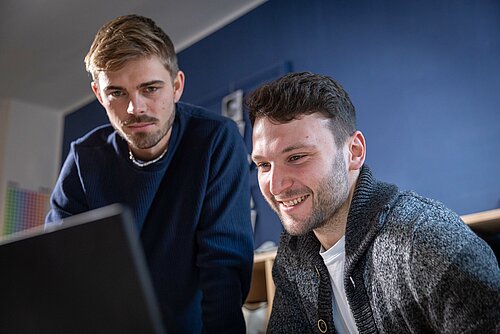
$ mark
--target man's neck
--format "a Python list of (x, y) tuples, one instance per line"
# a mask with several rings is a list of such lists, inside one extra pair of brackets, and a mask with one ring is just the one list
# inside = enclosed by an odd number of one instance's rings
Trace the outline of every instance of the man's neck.
[(327, 224), (322, 227), (318, 228), (314, 230), (316, 237), (320, 242), (322, 246), (325, 250), (329, 249), (339, 241), (345, 234), (348, 216), (352, 199), (356, 186), (359, 175), (359, 171), (352, 176), (349, 195), (347, 199), (344, 203), (337, 211), (333, 217), (331, 217)]
[(329, 249), (334, 245), (344, 236), (346, 227), (347, 220), (347, 216), (350, 204), (350, 200), (347, 200), (337, 212), (334, 217), (331, 218), (325, 226), (315, 229), (314, 228), (314, 233), (317, 238), (320, 242), (322, 246), (325, 250)]

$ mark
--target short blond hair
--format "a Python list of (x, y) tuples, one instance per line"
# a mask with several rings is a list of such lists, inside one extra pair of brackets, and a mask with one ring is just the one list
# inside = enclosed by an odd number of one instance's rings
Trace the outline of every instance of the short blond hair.
[(172, 41), (169, 37), (152, 19), (137, 15), (127, 15), (118, 17), (102, 26), (97, 33), (88, 53), (84, 60), (87, 72), (89, 72), (95, 81), (100, 71), (115, 71), (121, 69), (127, 61), (137, 59), (143, 57), (158, 56), (170, 73), (173, 79), (178, 71), (177, 59)]

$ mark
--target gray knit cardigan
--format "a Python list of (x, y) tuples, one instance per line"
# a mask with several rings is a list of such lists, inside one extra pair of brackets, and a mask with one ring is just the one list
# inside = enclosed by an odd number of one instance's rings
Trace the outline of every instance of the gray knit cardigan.
[[(500, 333), (500, 272), (496, 258), (491, 249), (462, 222), (459, 216), (436, 201), (424, 198), (412, 192), (399, 192), (396, 186), (376, 181), (366, 165), (360, 174), (349, 212), (345, 238), (346, 258), (344, 284), (348, 301), (360, 333)], [(312, 232), (302, 237), (291, 236), (284, 231), (273, 269), (273, 275), (276, 291), (267, 333), (335, 333), (332, 312), (332, 293), (328, 270), (319, 254), (320, 244)]]

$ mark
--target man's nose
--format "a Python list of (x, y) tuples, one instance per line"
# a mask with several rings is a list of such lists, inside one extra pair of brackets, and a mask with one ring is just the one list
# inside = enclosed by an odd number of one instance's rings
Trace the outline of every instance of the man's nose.
[(283, 168), (279, 168), (273, 165), (270, 172), (269, 191), (273, 196), (277, 196), (290, 187), (293, 183), (291, 179)]
[(129, 103), (127, 109), (127, 113), (132, 114), (141, 114), (145, 112), (146, 110), (146, 104), (143, 97), (139, 94), (131, 94), (130, 97)]

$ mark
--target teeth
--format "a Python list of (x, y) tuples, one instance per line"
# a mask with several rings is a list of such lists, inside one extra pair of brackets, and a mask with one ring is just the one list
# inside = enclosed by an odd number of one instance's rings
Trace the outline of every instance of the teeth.
[(286, 202), (282, 202), (286, 207), (297, 205), (299, 203), (300, 203), (306, 199), (308, 195), (306, 195), (299, 198), (295, 199), (291, 201)]

